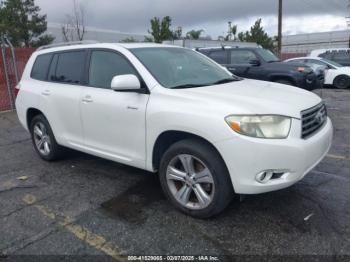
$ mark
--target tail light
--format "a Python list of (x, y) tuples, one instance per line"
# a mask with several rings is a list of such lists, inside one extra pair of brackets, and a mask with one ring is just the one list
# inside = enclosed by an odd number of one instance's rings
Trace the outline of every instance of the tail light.
[(15, 97), (17, 97), (20, 90), (20, 84), (19, 83), (15, 86), (14, 93)]

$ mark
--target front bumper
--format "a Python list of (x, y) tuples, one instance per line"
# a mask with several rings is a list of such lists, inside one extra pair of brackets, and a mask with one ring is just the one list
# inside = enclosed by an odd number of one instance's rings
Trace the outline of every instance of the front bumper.
[(323, 83), (324, 81), (318, 78), (318, 76), (314, 73), (309, 73), (309, 74), (296, 77), (296, 83), (297, 87), (307, 90), (311, 91), (315, 89), (319, 89), (323, 88), (324, 83)]
[[(331, 120), (328, 118), (327, 122), (324, 127), (311, 137), (305, 140), (301, 138), (301, 120), (293, 119), (291, 132), (288, 138), (283, 140), (259, 139), (242, 136), (238, 136), (232, 139), (219, 142), (215, 144), (216, 147), (221, 154), (226, 164), (229, 171), (235, 192), (239, 194), (257, 194), (277, 190), (288, 187), (299, 181), (319, 163), (325, 156), (330, 148), (333, 136), (333, 128)], [(279, 178), (269, 180), (267, 183), (261, 183), (256, 180), (256, 175), (266, 170), (284, 170), (285, 174)]]

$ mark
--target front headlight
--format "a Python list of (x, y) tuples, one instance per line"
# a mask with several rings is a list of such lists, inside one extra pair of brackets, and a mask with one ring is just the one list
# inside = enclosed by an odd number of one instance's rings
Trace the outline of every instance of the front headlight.
[(225, 118), (226, 121), (231, 128), (238, 133), (244, 135), (259, 138), (280, 139), (287, 138), (289, 134), (291, 126), (291, 118), (289, 117), (274, 115), (248, 115), (244, 116), (240, 115), (233, 115)]

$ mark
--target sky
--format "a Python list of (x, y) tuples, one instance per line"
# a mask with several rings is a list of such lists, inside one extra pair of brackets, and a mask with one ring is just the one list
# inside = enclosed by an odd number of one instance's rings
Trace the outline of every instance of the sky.
[[(249, 29), (256, 19), (262, 18), (264, 28), (272, 36), (277, 34), (277, 10), (278, 0), (80, 0), (80, 4), (84, 7), (86, 14), (86, 25), (91, 27), (114, 30), (122, 32), (146, 34), (151, 25), (149, 21), (153, 16), (162, 17), (169, 15), (172, 19), (172, 28), (181, 26), (184, 33), (192, 29), (204, 29), (203, 35), (210, 35), (214, 40), (220, 35), (225, 35), (228, 27), (226, 22), (231, 21), (238, 26), (238, 31), (244, 31)], [(350, 16), (349, 0), (283, 0), (283, 35), (340, 30), (348, 28), (345, 17)], [(63, 23), (66, 14), (71, 12), (74, 0), (35, 0), (35, 3), (41, 7), (41, 12), (47, 14), (49, 23)]]

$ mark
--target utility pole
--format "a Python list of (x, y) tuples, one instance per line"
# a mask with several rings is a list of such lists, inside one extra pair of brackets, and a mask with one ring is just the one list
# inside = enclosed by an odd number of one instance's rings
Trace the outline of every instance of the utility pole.
[[(348, 15), (346, 18), (347, 26), (350, 27), (350, 18)], [(347, 8), (349, 12), (350, 10), (350, 0), (348, 0), (348, 5)], [(349, 38), (348, 46), (350, 49), (350, 35)]]
[(281, 59), (282, 49), (282, 15), (283, 5), (282, 0), (277, 0), (279, 1), (278, 12), (278, 54)]

